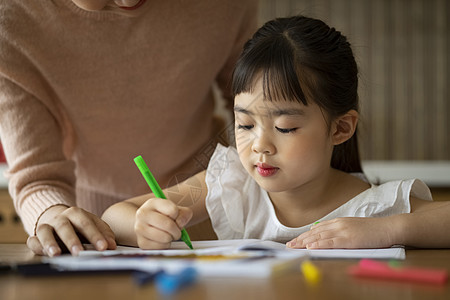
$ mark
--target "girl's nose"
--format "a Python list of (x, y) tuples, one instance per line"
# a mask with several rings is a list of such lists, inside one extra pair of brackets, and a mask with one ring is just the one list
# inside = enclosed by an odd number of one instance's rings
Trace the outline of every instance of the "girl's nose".
[(271, 142), (270, 138), (263, 134), (260, 134), (262, 135), (256, 137), (253, 141), (252, 146), (251, 148), (254, 153), (262, 154), (271, 155), (275, 154), (276, 150), (275, 145)]

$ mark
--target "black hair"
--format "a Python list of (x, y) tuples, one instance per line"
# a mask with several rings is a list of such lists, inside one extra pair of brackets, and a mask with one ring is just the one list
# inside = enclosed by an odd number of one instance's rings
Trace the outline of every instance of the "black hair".
[[(252, 92), (256, 80), (262, 75), (264, 98), (270, 101), (284, 100), (301, 102), (306, 106), (311, 100), (326, 111), (331, 120), (346, 113), (350, 110), (359, 110), (357, 89), (358, 85), (358, 70), (351, 47), (345, 36), (327, 25), (323, 21), (302, 16), (296, 16), (287, 18), (279, 18), (268, 22), (261, 27), (245, 45), (233, 72), (232, 91), (234, 96), (246, 92)], [(334, 147), (331, 162), (331, 167), (347, 172), (362, 172), (358, 147), (356, 130), (354, 134), (349, 140)]]

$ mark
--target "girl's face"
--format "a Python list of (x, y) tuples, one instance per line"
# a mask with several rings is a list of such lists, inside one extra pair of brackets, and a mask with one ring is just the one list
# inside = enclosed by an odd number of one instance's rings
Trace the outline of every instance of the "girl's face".
[(104, 9), (107, 6), (114, 6), (119, 7), (123, 9), (135, 9), (142, 5), (146, 0), (72, 0), (73, 3), (79, 7), (85, 10), (92, 11), (96, 11)]
[(296, 101), (269, 101), (263, 99), (262, 80), (259, 80), (253, 92), (240, 94), (235, 97), (235, 128), (237, 149), (242, 163), (248, 172), (262, 188), (269, 192), (277, 192), (294, 191), (316, 180), (331, 170), (330, 163), (334, 142), (324, 114), (318, 105), (314, 103), (310, 103), (306, 106)]

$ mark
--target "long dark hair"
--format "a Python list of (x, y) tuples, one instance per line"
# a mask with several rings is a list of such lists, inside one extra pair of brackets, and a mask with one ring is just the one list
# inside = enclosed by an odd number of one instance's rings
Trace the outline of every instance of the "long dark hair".
[[(296, 16), (288, 18), (279, 18), (268, 22), (258, 30), (246, 44), (234, 70), (232, 82), (232, 89), (234, 96), (244, 92), (251, 92), (254, 86), (255, 81), (261, 74), (263, 82), (264, 98), (273, 101), (283, 99), (300, 102), (307, 106), (309, 101), (313, 101), (326, 111), (331, 120), (346, 113), (350, 110), (359, 110), (357, 89), (358, 85), (358, 71), (351, 47), (345, 36), (327, 25), (323, 21), (302, 16)], [(356, 130), (354, 135), (348, 140), (334, 147), (331, 162), (331, 167), (347, 172), (362, 172), (358, 147)]]

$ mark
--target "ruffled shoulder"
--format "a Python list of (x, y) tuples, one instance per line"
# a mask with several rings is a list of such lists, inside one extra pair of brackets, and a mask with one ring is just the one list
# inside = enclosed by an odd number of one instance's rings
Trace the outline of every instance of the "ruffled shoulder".
[(370, 188), (349, 201), (331, 213), (328, 217), (341, 217), (345, 216), (364, 217), (381, 217), (403, 213), (408, 213), (411, 211), (410, 200), (410, 196), (416, 197), (425, 200), (432, 200), (431, 193), (429, 189), (423, 181), (416, 179), (409, 179), (407, 180), (400, 180), (387, 182), (380, 185), (375, 185)]
[(417, 179), (413, 179), (411, 188), (410, 192), (410, 196), (420, 199), (425, 200), (432, 201), (432, 194), (428, 186), (421, 180)]
[(243, 187), (250, 177), (244, 168), (240, 161), (237, 151), (234, 147), (225, 147), (218, 144), (214, 153), (207, 167), (205, 180), (208, 188), (208, 194), (206, 198), (206, 207), (208, 212), (214, 229), (219, 239), (230, 239), (241, 238), (244, 232), (245, 226), (244, 208), (246, 200)]
[(374, 215), (379, 216), (384, 216), (403, 213), (408, 213), (411, 211), (410, 200), (411, 196), (426, 200), (432, 200), (431, 193), (429, 189), (424, 182), (418, 179), (409, 179), (405, 180), (400, 180), (388, 182), (375, 187), (372, 189), (373, 195), (372, 194), (373, 199), (378, 200), (380, 204)]

